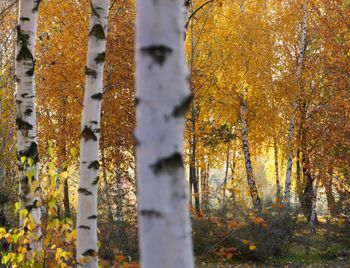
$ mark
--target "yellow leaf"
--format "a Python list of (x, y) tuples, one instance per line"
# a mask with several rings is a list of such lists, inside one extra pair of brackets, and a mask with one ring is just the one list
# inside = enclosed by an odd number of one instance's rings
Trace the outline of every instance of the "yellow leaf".
[(19, 252), (23, 254), (27, 253), (27, 249), (24, 247), (20, 246), (18, 249)]
[(5, 235), (7, 232), (5, 228), (0, 228), (0, 239), (2, 239)]
[(256, 249), (256, 245), (250, 245), (249, 248), (250, 251), (254, 251)]

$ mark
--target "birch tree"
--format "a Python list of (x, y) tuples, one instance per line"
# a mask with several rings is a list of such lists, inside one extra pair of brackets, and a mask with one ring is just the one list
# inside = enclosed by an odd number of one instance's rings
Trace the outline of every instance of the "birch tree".
[(248, 128), (246, 120), (246, 117), (247, 105), (242, 92), (240, 95), (240, 119), (242, 139), (242, 144), (245, 162), (246, 171), (247, 175), (247, 179), (251, 197), (255, 209), (261, 209), (262, 205), (261, 199), (260, 199), (253, 172), (253, 170), (251, 160), (250, 149), (248, 139)]
[(77, 233), (77, 261), (79, 267), (98, 268), (97, 255), (98, 248), (97, 241), (97, 188), (99, 176), (99, 146), (100, 124), (103, 78), (103, 70), (105, 58), (106, 40), (109, 8), (110, 0), (93, 0), (91, 4), (91, 15), (88, 40), (87, 63), (85, 71), (86, 76), (85, 79), (84, 104), (82, 116), (80, 150), (80, 174), (78, 194)]
[(187, 87), (186, 80), (187, 70), (184, 57), (183, 34), (183, 2), (168, 0), (161, 1), (145, 0), (140, 0), (137, 4), (136, 33), (136, 85), (137, 125), (136, 129), (137, 149), (138, 208), (141, 264), (143, 268), (163, 268), (194, 267), (191, 236), (190, 219), (188, 204), (188, 193), (184, 179), (183, 146), (184, 116), (192, 100), (192, 95)]
[[(290, 121), (288, 136), (288, 155), (286, 175), (285, 188), (285, 193), (284, 197), (287, 204), (291, 203), (290, 202), (291, 182), (292, 171), (293, 159), (293, 145), (295, 121), (295, 111), (297, 104), (295, 99), (293, 102), (293, 108), (292, 115)], [(304, 11), (301, 30), (301, 37), (298, 57), (296, 78), (299, 86), (300, 87), (302, 71), (303, 62), (304, 56), (306, 49), (307, 23), (308, 16), (307, 9), (307, 0), (304, 0), (303, 5), (303, 13)]]
[[(262, 203), (259, 195), (254, 176), (253, 171), (251, 160), (250, 150), (248, 138), (248, 128), (246, 115), (247, 111), (247, 105), (244, 92), (245, 89), (243, 84), (241, 90), (239, 94), (239, 117), (241, 129), (242, 141), (242, 147), (244, 155), (246, 171), (248, 184), (252, 201), (254, 208), (260, 210), (262, 206)], [(239, 4), (241, 16), (245, 16), (245, 0), (241, 0)], [(248, 67), (249, 62), (245, 56), (243, 60), (242, 68), (243, 68), (245, 73), (249, 72), (248, 71)], [(245, 40), (240, 36), (240, 50), (243, 55), (245, 51)]]
[[(17, 151), (19, 171), (19, 187), (21, 208), (27, 209), (32, 219), (36, 225), (32, 239), (29, 244), (30, 253), (41, 249), (41, 230), (40, 226), (41, 220), (40, 197), (41, 190), (38, 173), (38, 161), (39, 163), (38, 153), (36, 125), (36, 94), (34, 70), (35, 68), (35, 51), (37, 24), (37, 14), (40, 0), (19, 0), (19, 20), (17, 28), (16, 59), (15, 67), (16, 81), (16, 122), (17, 144)], [(24, 225), (24, 217), (20, 216), (20, 225)]]

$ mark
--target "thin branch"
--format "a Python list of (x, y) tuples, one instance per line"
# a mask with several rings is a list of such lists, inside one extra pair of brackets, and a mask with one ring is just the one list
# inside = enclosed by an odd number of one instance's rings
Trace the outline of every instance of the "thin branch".
[(186, 23), (185, 28), (187, 31), (188, 25), (190, 21), (194, 16), (194, 15), (208, 4), (214, 2), (214, 0), (210, 0), (206, 2), (197, 8), (189, 17)]

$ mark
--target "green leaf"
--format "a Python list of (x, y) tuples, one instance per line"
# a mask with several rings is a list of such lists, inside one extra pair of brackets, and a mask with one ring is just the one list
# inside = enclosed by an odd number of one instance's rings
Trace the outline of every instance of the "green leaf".
[(10, 255), (6, 255), (2, 257), (2, 264), (7, 264), (10, 259), (11, 256)]
[(20, 159), (22, 164), (24, 164), (26, 160), (26, 156), (21, 156), (21, 158)]
[(34, 164), (34, 160), (32, 158), (28, 158), (27, 163), (28, 161), (29, 166), (32, 166)]

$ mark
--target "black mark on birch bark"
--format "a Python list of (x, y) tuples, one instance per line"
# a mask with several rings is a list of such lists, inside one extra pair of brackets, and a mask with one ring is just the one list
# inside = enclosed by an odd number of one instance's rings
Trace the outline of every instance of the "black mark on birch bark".
[(81, 225), (79, 225), (78, 228), (80, 229), (84, 229), (88, 230), (91, 228), (89, 226)]
[(193, 97), (192, 93), (191, 95), (185, 98), (180, 104), (181, 105), (175, 106), (175, 107), (173, 111), (173, 116), (176, 117), (183, 117), (186, 113), (192, 101)]
[(27, 46), (29, 41), (29, 35), (22, 32), (20, 25), (18, 25), (17, 28), (17, 43), (24, 46)]
[(103, 96), (103, 94), (101, 93), (97, 93), (91, 96), (91, 98), (95, 100), (101, 100)]
[(84, 188), (79, 188), (78, 191), (78, 193), (86, 195), (93, 195), (92, 192), (91, 192)]
[(172, 53), (173, 50), (169, 47), (164, 45), (153, 45), (155, 46), (144, 47), (146, 48), (141, 48), (141, 52), (150, 56), (158, 65), (162, 66), (166, 60), (168, 56)]
[(94, 60), (95, 60), (96, 64), (103, 63), (105, 60), (105, 56), (106, 56), (105, 52), (104, 52), (97, 54), (97, 55)]
[(25, 132), (26, 133), (28, 133), (28, 131), (33, 129), (33, 125), (26, 121), (25, 121), (19, 117), (17, 117), (16, 120), (16, 124), (18, 129)]
[(33, 62), (33, 58), (34, 59), (32, 54), (30, 50), (29, 50), (27, 46), (23, 45), (22, 45), (20, 50), (16, 58), (16, 61), (28, 60), (32, 60)]
[(104, 30), (101, 24), (95, 24), (92, 28), (89, 34), (89, 36), (93, 36), (97, 39), (103, 40), (106, 39), (105, 32), (104, 34)]
[(86, 125), (81, 133), (81, 138), (85, 138), (84, 139), (85, 142), (90, 140), (97, 141), (97, 137), (92, 129), (87, 126)]
[(95, 169), (95, 170), (99, 169), (100, 166), (99, 161), (95, 160), (96, 161), (93, 161), (89, 164), (88, 169)]
[(99, 180), (99, 176), (98, 178), (97, 176), (91, 184), (93, 185), (97, 185)]
[(86, 257), (91, 256), (91, 257), (95, 257), (99, 254), (93, 249), (88, 249), (90, 250), (87, 250), (83, 253), (81, 254)]
[(183, 167), (183, 162), (182, 155), (179, 153), (177, 152), (172, 155), (168, 157), (163, 158), (159, 160), (154, 164), (150, 166), (153, 171), (155, 174), (164, 173), (168, 173), (170, 174), (177, 169)]
[(158, 211), (154, 210), (141, 210), (140, 213), (140, 215), (147, 217), (154, 218), (160, 218), (162, 217), (162, 213)]
[(91, 76), (96, 79), (97, 77), (97, 73), (96, 71), (91, 69), (87, 67), (85, 67), (85, 74), (89, 76)]

